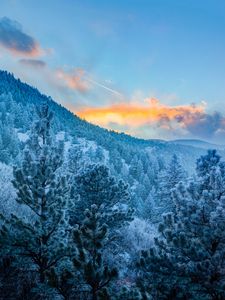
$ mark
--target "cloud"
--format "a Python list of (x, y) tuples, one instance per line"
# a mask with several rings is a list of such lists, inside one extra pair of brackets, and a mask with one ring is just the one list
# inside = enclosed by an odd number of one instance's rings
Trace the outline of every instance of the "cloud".
[(30, 57), (35, 57), (41, 55), (42, 51), (42, 50), (36, 40), (32, 37), (24, 32), (23, 33), (22, 27), (19, 23), (10, 19), (6, 17), (4, 17), (0, 19), (0, 45), (11, 52), (15, 55), (19, 55), (20, 56), (22, 55)]
[(131, 134), (137, 134), (140, 136), (147, 138), (151, 138), (154, 130), (161, 139), (160, 134), (166, 137), (171, 136), (179, 136), (181, 135), (194, 137), (210, 139), (225, 135), (225, 117), (216, 112), (210, 114), (206, 112), (206, 104), (202, 103), (198, 105), (193, 104), (189, 105), (170, 106), (161, 103), (156, 99), (146, 99), (144, 103), (123, 103), (106, 107), (94, 108), (92, 107), (83, 109), (77, 112), (80, 117), (85, 119), (90, 122), (108, 128), (116, 128)]
[(84, 76), (85, 72), (83, 69), (77, 68), (67, 72), (65, 70), (61, 69), (55, 70), (54, 73), (56, 78), (61, 81), (60, 83), (72, 90), (77, 90), (81, 92), (85, 92), (89, 90), (90, 88), (90, 84), (85, 80)]
[(166, 105), (161, 104), (158, 100), (154, 99), (146, 99), (144, 104), (136, 103), (123, 103), (100, 108), (86, 108), (78, 112), (79, 116), (80, 116), (94, 123), (98, 122), (98, 124), (102, 125), (106, 125), (111, 122), (115, 122), (121, 125), (125, 125), (138, 127), (143, 125), (147, 123), (157, 123), (159, 127), (164, 125), (163, 124), (175, 121), (178, 123), (183, 123), (190, 119), (192, 115), (198, 115), (203, 113), (204, 107), (203, 105), (195, 106), (197, 105), (191, 105), (171, 107)]
[(225, 118), (221, 113), (217, 112), (213, 112), (212, 114), (202, 113), (199, 117), (193, 116), (192, 119), (188, 122), (186, 122), (186, 126), (187, 130), (195, 136), (200, 136), (204, 138), (210, 138), (218, 136), (218, 137), (221, 136), (225, 137)]
[(42, 68), (46, 66), (46, 64), (43, 60), (31, 59), (20, 59), (19, 62), (24, 65), (27, 66), (33, 67)]
[(98, 88), (103, 89), (108, 92), (117, 96), (122, 97), (124, 96), (117, 90), (111, 88), (105, 84), (99, 82), (95, 80), (83, 69), (79, 68), (75, 68), (69, 71), (65, 71), (65, 70), (61, 68), (54, 71), (54, 74), (57, 79), (60, 80), (59, 84), (62, 85), (62, 84), (66, 87), (71, 90), (76, 90), (83, 93), (93, 89), (97, 87)]

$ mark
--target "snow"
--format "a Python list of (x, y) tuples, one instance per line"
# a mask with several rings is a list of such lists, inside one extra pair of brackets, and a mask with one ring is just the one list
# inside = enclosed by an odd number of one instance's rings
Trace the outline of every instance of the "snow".
[(26, 142), (29, 138), (29, 137), (28, 133), (25, 133), (17, 132), (18, 137), (21, 142)]

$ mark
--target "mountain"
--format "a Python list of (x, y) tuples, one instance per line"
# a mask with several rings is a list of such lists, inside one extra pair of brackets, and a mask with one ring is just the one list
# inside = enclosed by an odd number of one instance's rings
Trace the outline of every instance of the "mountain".
[[(5, 71), (0, 71), (0, 112), (1, 116), (0, 127), (0, 161), (5, 165), (11, 167), (14, 163), (19, 164), (21, 159), (21, 155), (32, 124), (35, 118), (35, 106), (39, 106), (46, 102), (54, 114), (53, 131), (56, 139), (64, 139), (66, 160), (72, 165), (78, 149), (83, 164), (102, 163), (107, 165), (114, 176), (122, 179), (129, 184), (131, 193), (133, 198), (134, 205), (141, 210), (147, 200), (153, 197), (157, 191), (159, 184), (159, 175), (166, 170), (174, 154), (177, 156), (180, 163), (186, 172), (190, 175), (194, 172), (196, 159), (205, 153), (208, 148), (217, 148), (221, 156), (225, 157), (224, 148), (219, 146), (200, 141), (190, 140), (162, 141), (164, 140), (146, 140), (133, 137), (123, 133), (114, 132), (89, 123), (75, 115), (49, 97), (40, 93), (37, 89), (26, 84), (17, 79), (11, 74)], [(69, 166), (65, 164), (65, 170)]]
[(225, 149), (225, 145), (223, 145), (213, 144), (205, 141), (194, 139), (181, 139), (177, 140), (173, 140), (168, 143), (170, 143), (179, 145), (183, 145), (190, 146), (203, 149), (214, 149), (223, 150)]

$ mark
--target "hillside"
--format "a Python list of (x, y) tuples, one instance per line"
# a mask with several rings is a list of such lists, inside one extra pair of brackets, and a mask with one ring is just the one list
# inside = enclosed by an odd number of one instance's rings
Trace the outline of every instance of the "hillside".
[[(35, 105), (39, 106), (43, 103), (47, 103), (51, 108), (55, 115), (55, 130), (58, 131), (64, 130), (73, 135), (91, 140), (95, 140), (102, 146), (109, 148), (110, 143), (123, 144), (145, 148), (149, 147), (170, 153), (177, 152), (182, 156), (182, 151), (187, 152), (187, 146), (196, 147), (198, 152), (202, 150), (200, 149), (212, 147), (219, 149), (223, 149), (223, 146), (214, 145), (198, 140), (186, 140), (164, 141), (159, 139), (147, 140), (136, 138), (123, 133), (119, 133), (107, 130), (95, 125), (89, 123), (81, 119), (59, 104), (56, 103), (52, 98), (42, 94), (35, 88), (28, 85), (15, 78), (13, 75), (5, 71), (0, 71), (0, 88), (1, 102), (4, 102), (3, 95), (11, 95), (13, 100), (19, 106), (19, 114), (22, 116), (16, 116), (24, 120), (24, 114), (26, 121), (21, 122), (23, 126), (18, 129), (23, 130), (29, 128), (29, 122), (32, 122), (32, 113), (30, 116), (29, 114)], [(15, 127), (19, 126), (14, 123)]]
[[(62, 136), (67, 147), (67, 160), (72, 159), (74, 149), (79, 149), (84, 163), (102, 163), (107, 165), (110, 169), (112, 174), (118, 178), (121, 178), (130, 185), (130, 190), (133, 197), (133, 203), (137, 210), (142, 210), (147, 200), (152, 199), (158, 188), (160, 175), (167, 167), (174, 153), (185, 170), (191, 175), (194, 171), (195, 162), (198, 157), (205, 153), (207, 146), (213, 146), (201, 141), (196, 142), (183, 140), (181, 141), (145, 140), (132, 137), (123, 133), (116, 133), (91, 124), (73, 114), (65, 108), (58, 104), (51, 98), (40, 93), (37, 89), (26, 84), (17, 79), (11, 74), (5, 71), (0, 71), (0, 109), (1, 113), (0, 134), (0, 161), (6, 165), (19, 164), (21, 153), (35, 115), (35, 106), (39, 107), (42, 103), (47, 103), (54, 114), (53, 130), (56, 137)], [(224, 157), (224, 151), (219, 150), (220, 155)]]
[[(116, 295), (123, 285), (133, 289), (137, 280), (137, 264), (141, 250), (148, 250), (160, 234), (157, 230), (159, 223), (169, 221), (168, 225), (171, 229), (170, 216), (177, 208), (176, 203), (184, 205), (182, 212), (186, 216), (186, 212), (193, 211), (186, 207), (191, 199), (185, 197), (190, 193), (203, 190), (197, 179), (200, 172), (205, 172), (205, 165), (216, 162), (224, 175), (224, 164), (219, 165), (219, 158), (214, 150), (196, 162), (197, 158), (206, 153), (206, 147), (217, 146), (200, 141), (179, 141), (145, 140), (107, 130), (84, 121), (34, 88), (14, 78), (12, 74), (0, 71), (0, 210), (3, 227), (1, 232), (3, 247), (10, 241), (16, 251), (15, 244), (24, 247), (29, 263), (27, 272), (21, 273), (26, 263), (21, 266), (19, 260), (15, 266), (19, 266), (19, 271), (9, 273), (12, 278), (4, 275), (5, 264), (0, 273), (0, 281), (13, 285), (18, 282), (25, 282), (30, 279), (34, 269), (30, 269), (29, 265), (42, 266), (42, 244), (38, 241), (45, 240), (45, 233), (48, 229), (46, 252), (47, 258), (52, 260), (46, 268), (50, 272), (61, 274), (56, 262), (59, 258), (62, 268), (66, 271), (64, 261), (61, 257), (62, 250), (67, 251), (71, 248), (71, 243), (77, 245), (73, 254), (79, 259), (83, 257), (82, 251), (77, 257), (77, 250), (87, 246), (86, 253), (90, 253), (88, 244), (81, 242), (88, 237), (95, 246), (96, 231), (104, 244), (98, 243), (98, 248), (106, 263), (118, 270), (118, 277), (112, 284), (112, 293)], [(53, 276), (50, 289), (44, 286), (43, 291), (51, 291), (51, 297), (41, 299), (72, 299), (64, 297), (64, 293), (72, 295), (80, 295), (78, 299), (87, 299), (76, 286), (77, 276), (82, 268), (83, 258), (78, 263), (78, 273), (72, 271), (76, 279), (71, 286), (66, 276), (58, 281), (54, 274), (46, 272), (46, 276)], [(8, 289), (6, 284), (0, 286), (1, 294), (7, 295), (0, 299), (16, 299), (21, 289), (16, 287)], [(33, 299), (33, 292), (39, 295), (39, 291), (31, 286), (25, 291), (29, 296), (25, 299)], [(223, 180), (216, 172), (215, 182), (222, 190), (219, 195), (223, 194)], [(114, 299), (143, 299), (141, 298), (129, 298), (122, 289), (122, 295)], [(218, 150), (219, 155), (225, 157), (224, 150)], [(66, 259), (69, 269), (72, 267), (70, 260)], [(41, 268), (40, 277), (40, 281), (44, 281)], [(191, 177), (197, 167), (196, 177)], [(27, 246), (31, 247), (31, 252), (26, 252)], [(9, 240), (5, 240), (6, 228)], [(16, 236), (22, 228), (22, 236)], [(58, 297), (62, 292), (61, 287), (63, 287), (63, 297)], [(208, 172), (205, 179), (208, 183)], [(56, 265), (53, 271), (51, 264)], [(13, 297), (9, 298), (9, 290)], [(40, 256), (40, 262), (35, 259)], [(53, 120), (50, 116), (53, 111)], [(9, 265), (12, 271), (14, 266)], [(217, 170), (211, 165), (212, 170)], [(18, 272), (20, 279), (16, 277)]]
[(223, 150), (225, 149), (225, 145), (218, 145), (210, 143), (205, 141), (193, 139), (180, 139), (178, 140), (174, 140), (170, 141), (170, 143), (178, 145), (183, 145), (190, 146), (198, 148), (207, 149), (218, 149)]

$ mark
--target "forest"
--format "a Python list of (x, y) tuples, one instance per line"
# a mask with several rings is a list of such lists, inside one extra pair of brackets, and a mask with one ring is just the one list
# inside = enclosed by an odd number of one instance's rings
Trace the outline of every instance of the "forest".
[(0, 275), (0, 300), (22, 299), (30, 300), (49, 299), (81, 300), (122, 299), (126, 300), (151, 299), (155, 300), (184, 299), (221, 300), (225, 299), (225, 172), (224, 149), (206, 149), (157, 140), (143, 140), (103, 129), (80, 119), (37, 90), (15, 79), (12, 74), (1, 71), (0, 76)]

